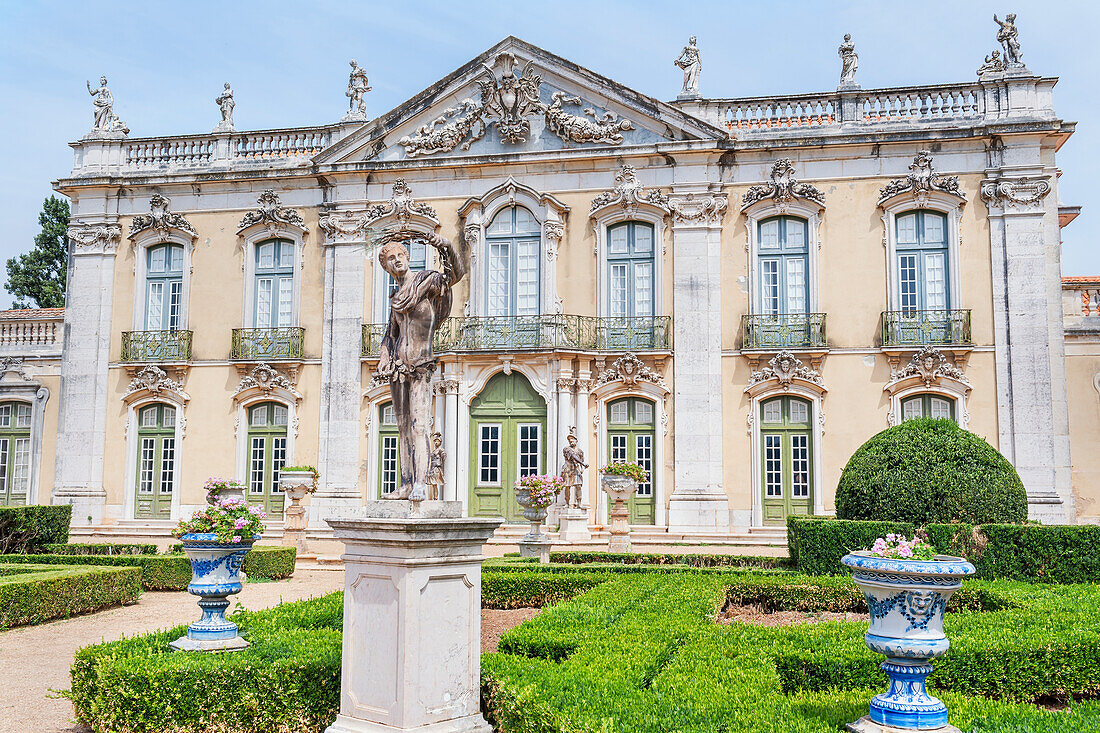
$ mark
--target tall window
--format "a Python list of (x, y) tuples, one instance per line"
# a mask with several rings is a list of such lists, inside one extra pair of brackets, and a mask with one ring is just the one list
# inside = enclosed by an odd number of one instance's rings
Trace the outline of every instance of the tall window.
[(897, 265), (900, 310), (907, 314), (925, 310), (945, 310), (950, 309), (947, 238), (948, 227), (946, 215), (928, 210), (918, 210), (904, 213), (896, 217)]
[(254, 328), (274, 328), (293, 326), (294, 251), (293, 243), (286, 240), (273, 240), (260, 243), (255, 247), (255, 281)]
[(176, 409), (170, 405), (152, 404), (141, 408), (138, 412), (136, 489), (135, 516), (139, 518), (170, 519), (172, 495), (175, 487), (175, 474), (177, 459), (175, 439)]
[(400, 486), (400, 472), (398, 438), (398, 432), (394, 409), (392, 403), (386, 403), (379, 408), (379, 458), (380, 462), (379, 481), (379, 488), (380, 496), (385, 496), (395, 491)]
[(654, 468), (655, 422), (655, 406), (653, 402), (642, 398), (627, 397), (608, 404), (608, 455), (612, 462), (619, 461), (636, 462), (649, 473), (647, 480), (639, 483), (636, 493), (628, 500), (631, 524), (653, 524), (655, 520), (655, 500), (654, 487), (656, 478)]
[(760, 313), (766, 315), (789, 314), (805, 314), (808, 310), (808, 241), (806, 221), (795, 217), (783, 216), (764, 220), (758, 224), (758, 254), (760, 290)]
[[(427, 246), (423, 241), (414, 240), (405, 244), (409, 255), (409, 270), (424, 270), (426, 266)], [(390, 307), (389, 296), (397, 289), (397, 284), (391, 276), (383, 271), (386, 281), (383, 303), (383, 322), (388, 322)]]
[(903, 399), (901, 403), (902, 417), (903, 421), (924, 417), (955, 420), (955, 401), (949, 398), (934, 394), (920, 394)]
[(17, 402), (0, 403), (0, 505), (23, 505), (27, 503), (30, 479), (30, 439), (32, 416), (31, 404)]
[(487, 316), (539, 315), (539, 276), (540, 226), (530, 211), (520, 205), (502, 209), (492, 220), (486, 230), (487, 266)]
[(765, 525), (782, 525), (788, 515), (812, 515), (812, 406), (810, 402), (793, 396), (772, 398), (761, 405), (761, 473), (763, 500), (763, 521)]
[(609, 293), (608, 304), (610, 317), (654, 316), (654, 228), (649, 224), (638, 222), (625, 222), (608, 228), (608, 263)]
[(181, 323), (183, 276), (183, 247), (175, 244), (164, 244), (148, 248), (146, 252), (146, 291), (145, 330), (155, 331), (164, 330), (179, 330)]
[(264, 507), (270, 516), (281, 517), (283, 508), (283, 496), (278, 484), (279, 471), (287, 462), (288, 439), (287, 435), (289, 407), (279, 403), (269, 402), (253, 406), (248, 409), (248, 499), (250, 504)]

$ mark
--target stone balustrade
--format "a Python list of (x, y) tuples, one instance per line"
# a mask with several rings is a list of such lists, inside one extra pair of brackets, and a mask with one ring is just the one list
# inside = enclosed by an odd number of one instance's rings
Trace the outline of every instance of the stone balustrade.
[(60, 356), (62, 347), (64, 315), (63, 309), (37, 309), (0, 311), (0, 354), (18, 354), (23, 353), (40, 355), (53, 354)]
[(1100, 332), (1100, 275), (1090, 277), (1064, 277), (1062, 283), (1063, 325), (1067, 337), (1082, 337), (1095, 338)]

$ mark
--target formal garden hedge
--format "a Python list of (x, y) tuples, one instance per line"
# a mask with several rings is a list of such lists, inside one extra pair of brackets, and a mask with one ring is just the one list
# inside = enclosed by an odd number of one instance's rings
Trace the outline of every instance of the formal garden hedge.
[(31, 505), (27, 506), (0, 506), (0, 554), (11, 553), (41, 552), (49, 544), (65, 544), (68, 540), (72, 509), (71, 505)]
[(66, 566), (21, 564), (17, 565), (0, 565), (0, 629), (36, 623), (96, 611), (109, 606), (136, 602), (142, 591), (140, 570), (135, 568), (70, 567)]
[(1010, 524), (1004, 525), (934, 524), (921, 527), (908, 523), (788, 518), (788, 547), (791, 561), (798, 571), (811, 575), (848, 573), (839, 561), (848, 551), (869, 548), (876, 538), (892, 532), (910, 536), (919, 530), (925, 534), (938, 553), (965, 557), (975, 565), (980, 578), (1056, 583), (1100, 583), (1100, 526), (1066, 525)]
[[(541, 568), (485, 569), (485, 601), (507, 607), (579, 593), (504, 635), (499, 653), (482, 656), (482, 691), (488, 716), (508, 733), (708, 731), (757, 731), (829, 733), (865, 714), (869, 698), (886, 685), (879, 661), (862, 642), (867, 622), (845, 621), (775, 628), (740, 623), (714, 624), (716, 613), (728, 603), (753, 603), (767, 610), (860, 611), (864, 600), (848, 578), (807, 576), (787, 571), (724, 570), (716, 572), (589, 572), (582, 567), (570, 572), (546, 572)], [(170, 653), (167, 646), (185, 627), (81, 649), (73, 665), (71, 698), (78, 718), (97, 731), (147, 731), (257, 733), (278, 730), (322, 731), (335, 717), (339, 704), (342, 593), (233, 616), (252, 645), (244, 651), (219, 655)], [(980, 733), (1039, 730), (1061, 733), (1092, 731), (1100, 724), (1100, 702), (1072, 700), (1100, 695), (1100, 586), (1081, 585), (1070, 588), (1000, 581), (967, 581), (952, 603), (945, 624), (953, 645), (929, 681), (948, 704), (954, 725)], [(1032, 702), (1067, 701), (1068, 709), (1050, 713)]]
[(836, 515), (841, 519), (910, 522), (920, 525), (956, 522), (979, 524), (1024, 522), (1027, 517), (1026, 492), (1016, 470), (999, 452), (980, 437), (959, 427), (954, 421), (942, 419), (913, 419), (878, 433), (856, 450), (843, 470), (835, 495)]
[(650, 553), (617, 553), (594, 551), (561, 551), (550, 553), (550, 562), (555, 563), (582, 564), (601, 563), (635, 565), (682, 565), (699, 568), (722, 567), (757, 568), (762, 569), (787, 569), (791, 565), (788, 558), (744, 555)]
[(45, 553), (52, 554), (77, 555), (156, 555), (158, 551), (157, 545), (150, 543), (70, 543), (66, 544), (48, 544), (43, 549)]
[[(7, 563), (25, 563), (71, 565), (93, 565), (140, 568), (142, 585), (147, 590), (185, 590), (192, 577), (190, 563), (185, 554), (154, 555), (81, 555), (59, 554), (25, 554), (21, 555), (0, 555), (0, 565)], [(295, 547), (269, 546), (256, 546), (246, 555), (243, 569), (248, 577), (259, 579), (279, 579), (289, 577), (293, 574), (296, 555)]]

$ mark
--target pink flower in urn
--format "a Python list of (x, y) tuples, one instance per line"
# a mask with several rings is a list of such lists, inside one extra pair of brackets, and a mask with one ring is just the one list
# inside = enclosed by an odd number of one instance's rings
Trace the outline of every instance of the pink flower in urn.
[(232, 543), (237, 543), (241, 542), (241, 537), (238, 535), (234, 535), (232, 538)]

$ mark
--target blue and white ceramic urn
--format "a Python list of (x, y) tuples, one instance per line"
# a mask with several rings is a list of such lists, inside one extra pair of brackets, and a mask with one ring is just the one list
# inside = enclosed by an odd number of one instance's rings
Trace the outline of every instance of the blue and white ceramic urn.
[(245, 575), (241, 571), (245, 556), (259, 536), (237, 543), (220, 543), (215, 533), (189, 533), (181, 537), (183, 548), (191, 563), (193, 575), (187, 591), (200, 598), (198, 604), (202, 610), (202, 617), (190, 625), (186, 635), (170, 643), (171, 648), (181, 650), (225, 651), (245, 648), (249, 643), (240, 636), (236, 624), (226, 619), (225, 612), (229, 604), (227, 596), (241, 592)]
[(863, 733), (900, 730), (933, 731), (956, 731), (948, 722), (947, 709), (943, 702), (928, 694), (924, 680), (933, 670), (931, 660), (944, 654), (949, 649), (949, 642), (943, 631), (943, 620), (948, 600), (961, 586), (962, 579), (977, 572), (972, 564), (959, 557), (937, 556), (932, 560), (910, 560), (879, 557), (866, 552), (854, 552), (843, 557), (840, 562), (851, 569), (854, 581), (865, 596), (871, 619), (865, 642), (872, 651), (885, 655), (887, 659), (881, 666), (889, 678), (889, 690), (875, 696), (870, 703), (869, 715), (847, 726), (848, 730)]

